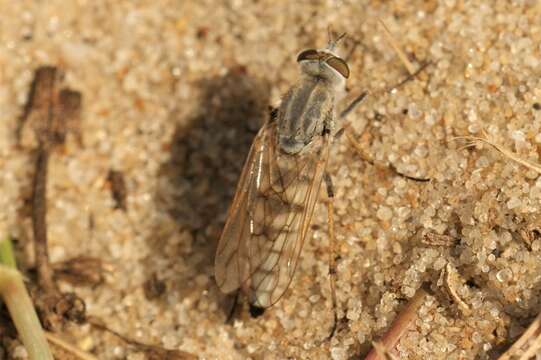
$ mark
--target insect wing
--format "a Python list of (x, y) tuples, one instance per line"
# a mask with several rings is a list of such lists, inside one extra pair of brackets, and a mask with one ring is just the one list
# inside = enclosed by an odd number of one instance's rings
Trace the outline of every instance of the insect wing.
[(275, 123), (268, 123), (260, 131), (255, 139), (245, 164), (229, 214), (217, 250), (215, 262), (215, 272), (217, 284), (223, 292), (228, 293), (242, 287), (247, 290), (251, 304), (262, 307), (268, 307), (275, 303), (284, 293), (292, 280), (303, 243), (309, 228), (328, 158), (329, 146), (328, 136), (317, 137), (299, 153), (293, 155), (280, 152), (277, 147), (277, 131)]

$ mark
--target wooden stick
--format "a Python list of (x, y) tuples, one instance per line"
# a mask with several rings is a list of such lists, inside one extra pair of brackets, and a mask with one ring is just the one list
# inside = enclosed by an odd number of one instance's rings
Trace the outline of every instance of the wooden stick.
[(383, 346), (377, 350), (373, 347), (365, 359), (366, 360), (387, 360), (378, 355), (378, 350), (380, 352), (385, 351), (390, 353), (396, 346), (401, 338), (405, 333), (413, 322), (417, 319), (417, 312), (422, 305), (423, 305), (428, 294), (424, 289), (419, 288), (414, 296), (403, 310), (397, 317), (389, 329), (378, 343)]

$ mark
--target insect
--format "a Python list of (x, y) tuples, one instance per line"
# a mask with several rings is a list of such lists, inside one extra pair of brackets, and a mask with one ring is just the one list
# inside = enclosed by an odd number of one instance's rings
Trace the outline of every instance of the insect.
[(215, 259), (215, 276), (217, 284), (223, 293), (231, 293), (240, 289), (246, 294), (250, 303), (255, 307), (268, 308), (279, 300), (288, 288), (293, 278), (303, 244), (306, 239), (329, 157), (329, 149), (336, 132), (337, 104), (344, 94), (346, 81), (350, 73), (347, 63), (334, 52), (337, 43), (344, 35), (334, 40), (331, 36), (326, 49), (306, 49), (296, 57), (300, 68), (300, 80), (286, 93), (276, 113), (260, 130), (254, 140), (244, 165), (218, 246)]

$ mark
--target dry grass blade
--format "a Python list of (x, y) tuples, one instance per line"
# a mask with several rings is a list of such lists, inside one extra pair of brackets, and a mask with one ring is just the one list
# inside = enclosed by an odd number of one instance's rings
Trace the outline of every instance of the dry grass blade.
[(405, 79), (401, 81), (397, 84), (390, 87), (385, 90), (387, 92), (391, 92), (417, 77), (420, 73), (433, 63), (432, 61), (425, 61), (422, 65), (418, 67), (414, 66), (400, 47), (398, 43), (382, 20), (378, 19), (379, 22), (383, 29), (383, 33), (392, 47), (395, 51), (402, 62), (406, 68), (409, 74)]
[(412, 77), (416, 72), (415, 66), (410, 62), (406, 55), (401, 49), (397, 42), (394, 38), (382, 19), (378, 19), (378, 20), (382, 27), (384, 31), (383, 32), (388, 41), (393, 48), (404, 65), (409, 73)]
[(524, 166), (541, 174), (541, 164), (533, 163), (523, 159), (513, 152), (498, 144), (485, 138), (468, 136), (464, 136), (460, 137), (456, 137), (450, 140), (467, 140), (473, 142), (465, 146), (470, 147), (475, 145), (475, 143), (483, 143), (487, 144), (495, 149), (503, 155), (508, 158)]
[(378, 349), (374, 346), (365, 359), (366, 360), (387, 360), (388, 358), (380, 356), (380, 354), (390, 353), (396, 346), (400, 339), (417, 317), (417, 312), (424, 302), (428, 294), (423, 288), (419, 288), (414, 296), (400, 314), (398, 315), (388, 331), (387, 331), (379, 342), (382, 347)]
[(97, 358), (92, 355), (85, 352), (75, 347), (62, 339), (58, 336), (54, 334), (49, 332), (45, 332), (45, 336), (50, 344), (54, 354), (55, 358), (65, 360), (71, 359), (88, 360), (97, 360)]
[(536, 318), (520, 338), (503, 354), (497, 360), (507, 360), (516, 359), (525, 360), (530, 359), (535, 356), (537, 352), (541, 349), (541, 313)]

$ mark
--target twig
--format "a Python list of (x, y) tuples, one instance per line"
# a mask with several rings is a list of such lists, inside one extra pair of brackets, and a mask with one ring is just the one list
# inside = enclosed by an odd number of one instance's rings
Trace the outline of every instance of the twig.
[(516, 357), (520, 360), (526, 360), (532, 358), (539, 349), (541, 349), (541, 312), (518, 340), (503, 354), (497, 360), (510, 360)]
[(49, 149), (52, 144), (50, 140), (50, 129), (54, 121), (54, 108), (57, 101), (56, 90), (57, 68), (45, 66), (37, 69), (35, 75), (27, 105), (24, 112), (22, 122), (28, 124), (36, 134), (38, 146), (32, 195), (32, 222), (34, 237), (38, 283), (45, 291), (49, 292), (55, 289), (52, 272), (49, 266), (47, 244), (46, 213), (46, 186)]
[[(391, 327), (384, 335), (378, 343), (383, 346), (378, 350), (381, 351), (391, 352), (396, 346), (400, 339), (410, 326), (417, 318), (417, 312), (424, 302), (428, 294), (424, 289), (419, 288), (414, 296), (400, 314), (396, 318)], [(386, 360), (385, 357), (378, 356), (378, 351), (374, 346), (365, 359), (366, 360)]]
[(31, 360), (53, 360), (53, 358), (46, 340), (40, 323), (29, 295), (25, 287), (22, 276), (16, 268), (10, 240), (7, 239), (0, 241), (0, 272), (0, 293), (8, 309), (14, 324)]
[(380, 359), (387, 360), (396, 360), (397, 358), (384, 347), (381, 343), (377, 342), (373, 342), (372, 345), (374, 350), (376, 351), (377, 355)]
[(38, 282), (40, 287), (47, 292), (56, 291), (56, 286), (53, 279), (53, 274), (49, 263), (46, 218), (46, 186), (48, 167), (48, 159), (49, 155), (48, 151), (44, 146), (40, 146), (36, 162), (36, 171), (34, 177), (32, 203), (32, 223), (34, 236), (35, 250), (35, 259), (37, 268)]
[(74, 294), (61, 294), (53, 278), (54, 273), (49, 262), (46, 218), (47, 212), (47, 199), (46, 190), (49, 153), (58, 145), (64, 143), (68, 130), (77, 128), (81, 102), (81, 93), (64, 88), (58, 92), (57, 85), (58, 76), (56, 68), (48, 66), (37, 68), (30, 94), (21, 122), (21, 131), (25, 123), (34, 134), (37, 141), (37, 150), (36, 169), (33, 181), (32, 208), (32, 221), (34, 237), (37, 274), (39, 287), (42, 291), (36, 300), (36, 304), (47, 328), (57, 328), (66, 317), (71, 320), (80, 321), (84, 316), (84, 302)]

